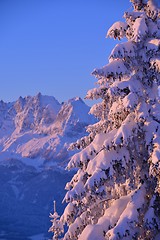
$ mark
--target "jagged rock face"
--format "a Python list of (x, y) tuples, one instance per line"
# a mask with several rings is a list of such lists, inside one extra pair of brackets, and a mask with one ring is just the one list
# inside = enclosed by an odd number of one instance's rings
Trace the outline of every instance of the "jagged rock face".
[[(43, 96), (40, 93), (34, 97), (29, 96), (24, 98), (20, 97), (17, 101), (10, 103), (6, 103), (0, 101), (0, 188), (0, 239), (24, 239), (33, 239), (28, 237), (37, 234), (42, 234), (47, 235), (48, 228), (50, 227), (49, 214), (53, 209), (52, 202), (57, 199), (60, 205), (64, 195), (64, 186), (70, 179), (73, 174), (63, 171), (69, 159), (75, 152), (68, 152), (67, 149), (70, 143), (82, 137), (85, 133), (85, 126), (95, 122), (94, 117), (88, 115), (90, 108), (79, 98), (74, 98), (65, 103), (61, 104), (53, 97)], [(57, 209), (62, 213), (62, 206), (57, 204)], [(43, 240), (45, 238), (38, 237), (39, 240)]]
[(56, 116), (59, 111), (61, 107), (60, 103), (53, 97), (43, 96), (40, 93), (34, 97), (28, 97), (24, 98), (20, 97), (17, 102), (13, 105), (16, 111), (15, 124), (16, 128), (19, 128), (19, 131), (32, 130), (32, 129), (37, 130), (41, 127), (44, 126), (48, 126), (48, 125), (53, 123), (56, 117)]
[(80, 98), (75, 98), (68, 101), (67, 103), (61, 104), (53, 97), (43, 96), (40, 93), (34, 97), (29, 96), (24, 98), (20, 97), (15, 103), (8, 103), (0, 102), (0, 122), (1, 126), (0, 133), (1, 138), (0, 143), (1, 154), (7, 153), (8, 159), (11, 155), (17, 158), (39, 158), (43, 159), (45, 163), (49, 160), (53, 159), (53, 160), (65, 158), (65, 159), (70, 157), (66, 150), (69, 144), (85, 134), (85, 126), (94, 122), (95, 120), (92, 116), (88, 116), (89, 108)]

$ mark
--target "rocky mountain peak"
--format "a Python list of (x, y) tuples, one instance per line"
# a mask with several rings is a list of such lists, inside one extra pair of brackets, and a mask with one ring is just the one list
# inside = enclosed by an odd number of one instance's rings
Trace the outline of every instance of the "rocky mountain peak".
[[(45, 96), (39, 93), (35, 96), (19, 97), (17, 101), (9, 103), (0, 102), (0, 182), (1, 186), (0, 197), (0, 238), (7, 239), (32, 239), (29, 236), (41, 233), (47, 233), (50, 224), (48, 215), (52, 206), (52, 199), (60, 201), (64, 198), (64, 186), (72, 176), (72, 173), (66, 173), (64, 169), (71, 156), (76, 152), (67, 150), (70, 144), (85, 135), (85, 127), (95, 121), (94, 117), (87, 115), (90, 109), (80, 97), (73, 98), (62, 104), (61, 104), (53, 97)], [(38, 235), (38, 240), (47, 239), (42, 237)]]
[[(0, 142), (0, 148), (4, 154), (6, 151), (9, 156), (14, 155), (15, 158), (30, 158), (35, 159), (40, 158), (45, 161), (49, 159), (61, 159), (64, 154), (66, 159), (69, 158), (69, 154), (66, 150), (69, 144), (86, 134), (85, 131), (85, 127), (95, 121), (94, 117), (88, 114), (90, 108), (85, 104), (81, 98), (77, 97), (73, 98), (62, 104), (60, 104), (53, 96), (46, 96), (39, 93), (35, 96), (19, 97), (18, 100), (11, 104), (0, 103), (0, 116), (1, 124), (5, 127), (0, 129), (0, 134), (2, 139)], [(4, 110), (6, 117), (4, 117)]]

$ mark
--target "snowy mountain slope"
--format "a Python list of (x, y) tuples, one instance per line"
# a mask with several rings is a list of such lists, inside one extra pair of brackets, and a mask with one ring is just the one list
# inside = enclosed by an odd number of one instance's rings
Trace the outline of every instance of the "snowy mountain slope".
[(34, 97), (29, 96), (24, 98), (20, 97), (16, 102), (7, 104), (2, 102), (0, 104), (0, 124), (1, 122), (0, 134), (1, 138), (0, 143), (1, 154), (3, 160), (3, 154), (6, 153), (8, 157), (15, 158), (39, 158), (43, 159), (45, 163), (49, 160), (61, 160), (63, 156), (64, 160), (70, 156), (66, 150), (70, 142), (74, 141), (84, 133), (85, 133), (85, 126), (95, 121), (94, 117), (88, 115), (89, 107), (79, 98), (73, 98), (66, 103), (60, 104), (54, 97), (42, 96), (40, 93)]
[[(75, 153), (66, 151), (70, 143), (73, 142), (84, 135), (86, 125), (94, 123), (95, 121), (94, 117), (88, 115), (90, 108), (79, 98), (74, 98), (65, 103), (61, 104), (53, 97), (44, 96), (39, 93), (37, 96), (31, 97), (29, 96), (24, 98), (20, 97), (17, 101), (10, 103), (5, 103), (0, 100), (0, 239), (10, 240), (31, 239), (30, 236), (39, 234), (46, 235), (50, 226), (49, 214), (53, 209), (53, 200), (57, 200), (57, 210), (62, 213), (64, 206), (61, 206), (61, 202), (65, 195), (64, 186), (73, 176), (73, 172), (67, 172), (63, 170), (69, 159)], [(38, 240), (45, 240), (43, 237)]]

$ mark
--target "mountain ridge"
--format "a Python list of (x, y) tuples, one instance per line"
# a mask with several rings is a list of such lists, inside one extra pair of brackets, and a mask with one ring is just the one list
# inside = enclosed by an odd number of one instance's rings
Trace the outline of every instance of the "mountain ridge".
[(12, 158), (24, 158), (37, 159), (35, 158), (43, 159), (45, 163), (48, 160), (59, 160), (63, 158), (68, 159), (71, 154), (66, 151), (70, 143), (76, 140), (85, 134), (85, 127), (89, 124), (95, 122), (95, 118), (88, 114), (90, 107), (85, 104), (81, 98), (77, 97), (71, 99), (61, 104), (53, 97), (44, 95), (40, 93), (34, 96), (19, 97), (17, 101), (8, 103), (0, 102), (0, 125), (1, 123), (0, 134), (1, 139), (0, 144), (1, 154), (5, 153)]
[(61, 203), (65, 195), (65, 185), (73, 177), (73, 171), (67, 172), (65, 168), (70, 158), (76, 151), (67, 151), (70, 144), (86, 134), (85, 128), (88, 124), (92, 124), (95, 120), (93, 116), (88, 115), (90, 108), (85, 104), (81, 98), (77, 97), (71, 99), (66, 102), (60, 104), (54, 97), (44, 96), (40, 93), (35, 96), (19, 97), (17, 101), (6, 103), (0, 100), (0, 192), (0, 239), (11, 240), (31, 240), (33, 235), (38, 235), (38, 240), (48, 239), (50, 235), (48, 232), (50, 225), (49, 213), (53, 210), (53, 200), (57, 200), (57, 211), (61, 214), (64, 207)]

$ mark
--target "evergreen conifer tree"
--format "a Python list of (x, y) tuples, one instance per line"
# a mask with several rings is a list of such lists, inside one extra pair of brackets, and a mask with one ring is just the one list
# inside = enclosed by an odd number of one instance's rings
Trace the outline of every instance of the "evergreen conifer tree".
[(58, 240), (58, 237), (62, 235), (61, 234), (65, 233), (64, 232), (63, 225), (59, 218), (60, 218), (60, 217), (57, 212), (56, 209), (56, 203), (54, 200), (54, 211), (53, 215), (52, 213), (50, 213), (50, 217), (51, 219), (52, 225), (49, 229), (49, 233), (50, 232), (54, 233), (54, 237), (53, 235), (52, 240)]
[(116, 22), (108, 31), (107, 36), (116, 39), (126, 38), (126, 41), (115, 46), (109, 57), (109, 63), (100, 69), (95, 69), (93, 74), (97, 79), (97, 87), (88, 92), (86, 98), (91, 99), (103, 99), (100, 103), (96, 104), (91, 108), (90, 113), (95, 115), (100, 120), (96, 124), (88, 126), (89, 135), (72, 144), (71, 148), (77, 148), (82, 150), (72, 157), (68, 165), (68, 169), (75, 168), (79, 168), (71, 181), (66, 186), (67, 192), (65, 200), (68, 204), (61, 218), (62, 221), (68, 225), (68, 230), (64, 236), (64, 240), (100, 240), (107, 239), (112, 240), (125, 239), (129, 240), (133, 239), (144, 239), (142, 240), (160, 239), (160, 111), (158, 89), (160, 82), (160, 11), (158, 1), (150, 0), (131, 0), (133, 7), (133, 11), (124, 13), (125, 22)]

